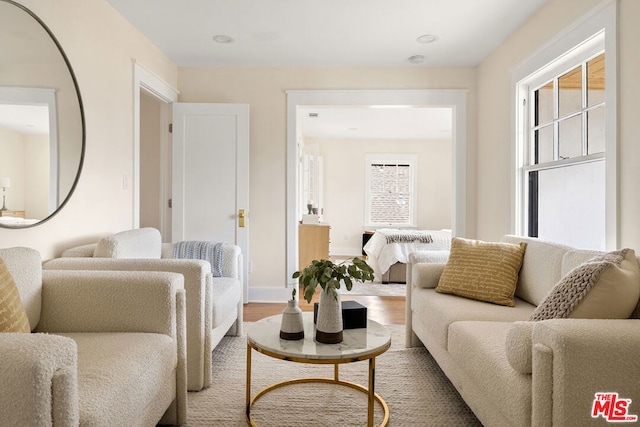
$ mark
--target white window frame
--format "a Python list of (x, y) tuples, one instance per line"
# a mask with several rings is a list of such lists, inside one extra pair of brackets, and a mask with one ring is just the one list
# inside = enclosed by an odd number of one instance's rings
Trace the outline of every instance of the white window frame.
[[(617, 34), (616, 26), (617, 6), (616, 0), (608, 0), (592, 10), (561, 34), (549, 42), (541, 49), (514, 69), (512, 73), (513, 103), (513, 130), (514, 140), (512, 156), (513, 160), (512, 191), (514, 199), (512, 205), (512, 232), (523, 236), (527, 235), (528, 220), (527, 215), (528, 188), (526, 179), (529, 153), (527, 141), (530, 127), (530, 116), (525, 113), (531, 110), (522, 106), (531, 91), (560, 74), (559, 70), (569, 71), (587, 57), (595, 55), (604, 48), (605, 56), (605, 151), (604, 155), (605, 167), (605, 245), (608, 250), (616, 249), (619, 236), (617, 218), (618, 205), (617, 188), (617, 166), (618, 162), (617, 145)], [(595, 160), (603, 155), (592, 155), (574, 159), (570, 159), (553, 162), (555, 166)]]
[[(386, 227), (403, 228), (417, 228), (418, 196), (417, 186), (418, 168), (418, 156), (415, 154), (391, 154), (378, 153), (374, 154), (365, 154), (365, 227), (374, 229)], [(409, 224), (387, 223), (375, 222), (371, 222), (371, 176), (370, 170), (372, 164), (409, 164), (411, 173), (410, 186), (410, 202), (411, 204)]]

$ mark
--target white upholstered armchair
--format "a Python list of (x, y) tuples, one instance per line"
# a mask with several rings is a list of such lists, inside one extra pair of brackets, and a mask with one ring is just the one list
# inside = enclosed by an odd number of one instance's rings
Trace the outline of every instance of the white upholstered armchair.
[(99, 242), (70, 249), (63, 252), (62, 257), (48, 261), (44, 265), (45, 270), (102, 270), (125, 271), (163, 271), (179, 273), (184, 276), (187, 299), (187, 383), (189, 391), (197, 391), (211, 384), (212, 351), (225, 335), (241, 335), (243, 320), (242, 275), (242, 255), (237, 245), (224, 245), (219, 269), (222, 277), (213, 277), (210, 262), (193, 259), (173, 259), (173, 244), (163, 244), (158, 230), (154, 228), (143, 228), (125, 231), (104, 237)]
[(0, 249), (0, 256), (9, 272), (3, 278), (10, 277), (17, 287), (32, 333), (8, 332), (0, 334), (0, 385), (0, 417), (3, 425), (90, 425), (101, 426), (126, 425), (185, 424), (187, 415), (185, 354), (186, 340), (185, 295), (182, 276), (174, 273), (157, 273), (85, 271), (42, 271), (39, 252), (26, 248)]

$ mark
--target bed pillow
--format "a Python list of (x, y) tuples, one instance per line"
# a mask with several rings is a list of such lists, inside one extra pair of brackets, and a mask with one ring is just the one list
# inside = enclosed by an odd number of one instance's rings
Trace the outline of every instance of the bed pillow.
[(555, 285), (547, 296), (531, 315), (530, 320), (542, 320), (556, 318), (617, 319), (625, 319), (631, 317), (640, 296), (640, 270), (634, 251), (630, 249), (622, 249), (597, 256), (573, 269), (568, 273)]
[(513, 244), (509, 243), (486, 242), (455, 237), (452, 241), (450, 254), (436, 288), (436, 292), (451, 294), (482, 301), (513, 307), (514, 303), (514, 294), (518, 279), (518, 275), (526, 248), (526, 243)]
[(20, 332), (29, 333), (31, 330), (28, 318), (21, 302), (17, 286), (6, 265), (2, 259), (0, 259), (0, 332)]

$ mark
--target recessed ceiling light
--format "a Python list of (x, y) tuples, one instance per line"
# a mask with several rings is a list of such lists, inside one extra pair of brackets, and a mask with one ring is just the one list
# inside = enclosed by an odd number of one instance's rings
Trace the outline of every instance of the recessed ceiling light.
[(414, 64), (420, 64), (424, 62), (425, 58), (423, 55), (414, 55), (408, 58), (409, 62), (413, 63)]
[(216, 35), (212, 37), (215, 42), (220, 43), (226, 44), (229, 43), (231, 43), (235, 40), (231, 37), (226, 35)]
[(419, 44), (420, 43), (426, 44), (435, 42), (437, 40), (437, 36), (429, 34), (419, 36), (416, 40)]

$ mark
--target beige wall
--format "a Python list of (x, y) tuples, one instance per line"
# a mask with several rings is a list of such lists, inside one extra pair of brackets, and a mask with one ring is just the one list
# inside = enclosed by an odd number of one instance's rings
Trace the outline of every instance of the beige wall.
[[(478, 92), (477, 225), (477, 238), (490, 240), (499, 239), (501, 235), (511, 232), (511, 207), (514, 202), (511, 188), (512, 168), (511, 152), (513, 141), (511, 133), (512, 119), (511, 69), (516, 66), (596, 6), (603, 3), (599, 0), (550, 0), (537, 14), (511, 36), (478, 67)], [(640, 52), (637, 48), (640, 32), (637, 19), (640, 14), (640, 3), (636, 0), (619, 0), (618, 41), (618, 73), (619, 201), (619, 247), (629, 246), (640, 250), (640, 222), (637, 217), (640, 212), (640, 194), (636, 189), (640, 171), (640, 129), (638, 125), (640, 90), (637, 79), (640, 74)]]
[(452, 164), (450, 140), (423, 140), (327, 139), (305, 138), (305, 144), (318, 144), (318, 153), (324, 159), (324, 222), (330, 224), (330, 254), (335, 255), (360, 255), (362, 247), (362, 234), (365, 229), (365, 154), (384, 153), (417, 154), (418, 185), (417, 189), (418, 201), (418, 209), (417, 224), (419, 229), (432, 229), (451, 228), (452, 220)]
[(133, 79), (133, 59), (170, 85), (177, 86), (177, 67), (123, 18), (104, 0), (18, 0), (43, 20), (55, 35), (65, 51), (76, 75), (84, 104), (86, 121), (86, 148), (84, 168), (74, 195), (60, 213), (46, 223), (33, 228), (18, 230), (0, 229), (0, 247), (23, 246), (32, 247), (40, 251), (44, 260), (59, 255), (62, 250), (77, 244), (88, 243), (105, 234), (131, 228), (133, 224), (132, 189), (130, 182), (127, 189), (123, 189), (123, 175), (126, 174), (131, 182), (133, 170)]
[[(476, 68), (427, 68), (423, 67), (383, 68), (302, 68), (229, 67), (225, 68), (179, 68), (179, 80), (180, 102), (250, 103), (250, 194), (249, 233), (252, 268), (249, 283), (251, 287), (284, 287), (287, 282), (286, 271), (286, 210), (286, 90), (351, 89), (468, 89), (468, 123), (467, 132), (468, 154), (468, 218), (475, 218), (474, 206), (476, 111)], [(469, 224), (468, 233), (473, 234), (473, 224)]]

